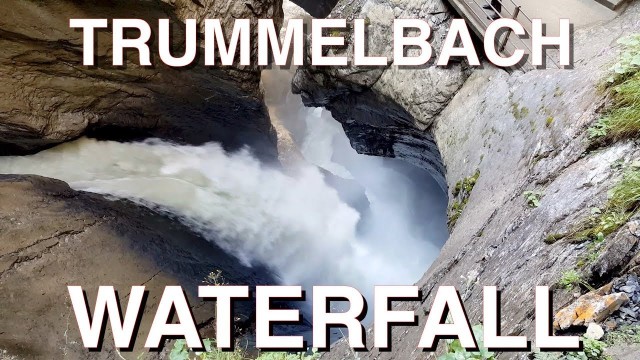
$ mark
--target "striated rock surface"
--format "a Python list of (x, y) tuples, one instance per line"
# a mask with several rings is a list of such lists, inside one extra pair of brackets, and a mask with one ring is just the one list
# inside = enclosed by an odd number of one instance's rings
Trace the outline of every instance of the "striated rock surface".
[(126, 67), (111, 67), (111, 31), (97, 31), (97, 67), (82, 66), (82, 32), (69, 28), (69, 18), (144, 18), (155, 30), (159, 18), (169, 18), (174, 21), (173, 32), (174, 48), (177, 56), (184, 41), (184, 27), (178, 20), (194, 16), (199, 19), (210, 16), (220, 18), (227, 27), (235, 17), (243, 18), (274, 17), (279, 24), (282, 20), (281, 0), (253, 1), (174, 0), (171, 4), (153, 1), (108, 0), (90, 1), (43, 1), (7, 0), (0, 3), (0, 13), (12, 15), (0, 17), (0, 81), (3, 85), (0, 90), (0, 153), (28, 153), (87, 134), (116, 139), (136, 138), (154, 136), (184, 143), (198, 144), (210, 141), (222, 142), (230, 151), (249, 144), (263, 159), (276, 159), (275, 138), (259, 89), (259, 68), (224, 70), (207, 68), (202, 65), (184, 68), (168, 68), (159, 61), (156, 50), (157, 42), (152, 44), (153, 67), (141, 67), (135, 64), (137, 52), (129, 51)]
[[(241, 285), (267, 285), (276, 283), (263, 268), (246, 268), (219, 248), (201, 238), (174, 220), (126, 201), (108, 201), (101, 196), (74, 191), (61, 181), (38, 177), (0, 175), (0, 303), (0, 359), (4, 353), (22, 359), (50, 359), (54, 358), (83, 359), (120, 359), (113, 346), (111, 331), (107, 331), (102, 352), (91, 353), (83, 347), (66, 286), (71, 285), (83, 286), (89, 300), (94, 302), (99, 285), (115, 286), (125, 311), (130, 286), (143, 284), (149, 292), (135, 351), (122, 353), (127, 358), (135, 358), (140, 354), (165, 286), (178, 285), (185, 289), (202, 337), (214, 337), (213, 322), (215, 303), (201, 301), (197, 296), (197, 288), (210, 272), (222, 271), (223, 281)], [(255, 304), (239, 301), (235, 307), (240, 320), (235, 324), (240, 329), (249, 325)], [(144, 357), (150, 359), (162, 355), (152, 353)]]
[[(426, 133), (409, 124), (399, 125), (391, 111), (389, 121), (397, 123), (394, 127), (378, 129), (379, 138), (398, 129), (414, 140), (415, 146), (400, 154), (410, 160), (416, 153), (427, 157), (425, 144), (437, 144), (446, 173), (446, 183), (451, 191), (457, 182), (474, 175), (478, 169), (481, 174), (440, 256), (418, 283), (424, 295), (421, 302), (396, 303), (395, 309), (415, 311), (420, 317), (419, 326), (424, 327), (426, 318), (423, 313), (430, 307), (437, 286), (455, 285), (465, 303), (472, 326), (482, 321), (482, 287), (495, 284), (502, 293), (502, 335), (525, 335), (534, 341), (534, 295), (536, 286), (554, 287), (554, 313), (574, 301), (573, 295), (554, 286), (566, 271), (575, 269), (581, 258), (589, 255), (589, 246), (563, 241), (548, 245), (544, 241), (550, 235), (568, 233), (590, 216), (591, 208), (604, 206), (608, 193), (623, 173), (611, 164), (631, 164), (640, 157), (640, 148), (635, 141), (622, 142), (594, 151), (589, 148), (587, 129), (598, 117), (605, 100), (599, 86), (609, 75), (608, 70), (617, 57), (616, 39), (640, 31), (640, 3), (635, 3), (611, 22), (575, 31), (575, 68), (571, 70), (551, 69), (509, 73), (486, 64), (484, 69), (475, 70), (441, 111), (425, 118), (403, 106), (415, 119), (414, 123), (432, 124)], [(358, 355), (363, 359), (407, 359), (430, 358), (443, 353), (442, 343), (437, 353), (424, 353), (417, 348), (421, 332), (418, 328), (396, 327), (391, 336), (394, 346), (391, 352), (374, 351)], [(368, 124), (357, 108), (351, 113), (345, 105), (341, 119), (347, 129), (360, 126), (363, 131), (347, 133), (357, 145), (375, 152), (380, 141), (358, 142), (369, 131), (374, 134), (376, 128)], [(639, 251), (627, 235), (635, 226), (620, 229), (625, 239), (609, 250), (628, 249), (627, 261)], [(615, 277), (622, 260), (615, 254), (606, 255), (611, 260), (600, 280)], [(341, 340), (324, 359), (342, 359), (351, 357), (345, 343)], [(330, 86), (343, 83), (344, 78), (323, 72), (314, 76)], [(540, 193), (539, 207), (531, 207), (523, 195), (527, 190)], [(401, 87), (389, 88), (397, 105), (405, 92)], [(329, 109), (340, 106), (309, 91), (308, 98), (325, 100)], [(498, 358), (529, 358), (527, 353), (505, 353)], [(373, 337), (369, 331), (367, 345), (373, 346)], [(398, 145), (390, 138), (388, 143), (392, 149)], [(428, 80), (416, 78), (416, 82), (428, 84)], [(379, 96), (374, 87), (370, 91)]]

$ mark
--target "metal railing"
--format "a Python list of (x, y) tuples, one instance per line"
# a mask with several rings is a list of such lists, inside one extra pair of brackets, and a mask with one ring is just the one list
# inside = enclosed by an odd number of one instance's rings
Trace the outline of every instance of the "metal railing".
[[(533, 27), (532, 19), (523, 11), (521, 6), (516, 4), (513, 0), (463, 0), (467, 6), (466, 6), (480, 22), (484, 28), (481, 30), (486, 30), (492, 20), (499, 18), (509, 18), (520, 22), (525, 30), (526, 37), (531, 38), (531, 35), (527, 29)], [(510, 40), (516, 49), (521, 44), (531, 55), (532, 51), (531, 46), (520, 36), (513, 36), (512, 30), (508, 30), (498, 42), (499, 46), (499, 51), (504, 53)], [(551, 61), (556, 67), (560, 68), (556, 61), (547, 54), (546, 55), (547, 59)], [(499, 3), (499, 8), (495, 7), (496, 3)], [(489, 10), (489, 14), (484, 10)]]

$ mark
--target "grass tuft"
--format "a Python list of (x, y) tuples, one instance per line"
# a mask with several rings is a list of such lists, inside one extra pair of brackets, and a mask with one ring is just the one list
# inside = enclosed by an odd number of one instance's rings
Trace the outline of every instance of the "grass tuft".
[(457, 182), (452, 192), (453, 197), (455, 198), (449, 211), (448, 228), (452, 230), (463, 212), (468, 203), (471, 193), (477, 182), (481, 172), (478, 170), (471, 176), (463, 179)]
[(609, 78), (607, 88), (611, 92), (612, 101), (602, 116), (588, 131), (590, 139), (606, 142), (622, 140), (640, 135), (640, 34), (636, 34), (627, 38), (622, 39), (618, 42), (623, 46), (623, 51), (620, 56), (620, 60), (611, 70), (613, 75)]

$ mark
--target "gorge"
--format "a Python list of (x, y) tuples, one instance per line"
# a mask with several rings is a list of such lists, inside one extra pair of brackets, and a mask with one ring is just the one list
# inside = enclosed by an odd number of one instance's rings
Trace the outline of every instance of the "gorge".
[[(421, 301), (393, 303), (393, 309), (424, 315), (440, 286), (456, 286), (465, 305), (471, 325), (482, 323), (482, 287), (495, 285), (502, 293), (503, 335), (536, 337), (532, 307), (535, 286), (552, 286), (554, 311), (563, 308), (588, 289), (579, 284), (570, 289), (558, 285), (569, 270), (575, 271), (594, 287), (638, 273), (638, 215), (632, 215), (602, 242), (574, 242), (566, 236), (606, 203), (610, 192), (623, 177), (623, 169), (634, 168), (640, 154), (636, 137), (594, 144), (588, 132), (612, 100), (602, 86), (623, 49), (617, 40), (640, 31), (640, 8), (637, 1), (620, 10), (614, 19), (575, 28), (573, 69), (519, 70), (493, 68), (484, 58), (480, 69), (458, 61), (447, 67), (313, 67), (279, 70), (251, 66), (170, 68), (159, 63), (153, 68), (141, 67), (134, 51), (123, 68), (82, 66), (82, 33), (68, 29), (68, 18), (141, 18), (151, 24), (168, 17), (173, 20), (216, 18), (229, 30), (235, 18), (272, 18), (279, 27), (286, 17), (308, 17), (289, 1), (141, 1), (119, 0), (91, 1), (6, 0), (0, 9), (22, 22), (0, 17), (0, 43), (6, 49), (0, 57), (0, 148), (0, 182), (0, 350), (19, 359), (60, 357), (79, 358), (137, 358), (143, 344), (121, 353), (107, 338), (101, 353), (90, 353), (82, 347), (65, 290), (67, 285), (114, 285), (125, 298), (132, 285), (143, 285), (153, 291), (178, 284), (185, 288), (201, 337), (214, 337), (213, 306), (192, 296), (203, 281), (248, 285), (347, 283), (356, 286), (416, 283), (422, 295)], [(455, 14), (444, 1), (342, 0), (335, 5), (313, 4), (316, 11), (332, 8), (330, 18), (370, 19), (369, 53), (394, 58), (390, 39), (394, 18), (427, 18), (433, 30), (431, 45), (440, 50)], [(447, 352), (443, 343), (433, 355), (415, 348), (421, 334), (408, 327), (393, 327), (391, 353), (375, 349), (357, 354), (358, 358), (393, 359), (430, 358)], [(234, 320), (234, 332), (248, 341), (255, 315), (249, 302)], [(323, 359), (351, 359), (357, 356), (341, 339)], [(96, 35), (98, 60), (112, 57), (108, 32)], [(144, 312), (140, 335), (145, 339), (154, 312)], [(309, 323), (281, 330), (288, 334), (309, 331)], [(175, 48), (183, 48), (181, 27), (176, 25)], [(497, 354), (499, 358), (529, 358), (530, 353)], [(150, 297), (146, 308), (157, 308), (159, 297)], [(367, 345), (373, 344), (373, 334), (366, 331)], [(622, 348), (638, 358), (631, 344)], [(352, 55), (353, 43), (340, 50)], [(425, 327), (426, 316), (420, 316), (419, 327)], [(41, 174), (61, 181), (23, 174)]]

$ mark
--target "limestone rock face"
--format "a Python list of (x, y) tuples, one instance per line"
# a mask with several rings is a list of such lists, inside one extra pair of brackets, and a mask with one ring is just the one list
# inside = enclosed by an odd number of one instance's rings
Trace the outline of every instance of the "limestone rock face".
[[(367, 143), (358, 139), (369, 129), (380, 138), (386, 137), (388, 148), (397, 149), (399, 141), (392, 140), (398, 132), (404, 133), (402, 139), (412, 139), (414, 146), (410, 148), (403, 142), (404, 154), (425, 154), (426, 149), (417, 145), (433, 141), (441, 156), (440, 160), (446, 170), (446, 183), (451, 191), (457, 182), (481, 172), (477, 182), (440, 255), (417, 284), (424, 295), (420, 302), (399, 302), (393, 309), (413, 311), (419, 316), (419, 327), (396, 327), (391, 336), (393, 351), (383, 352), (374, 349), (360, 358), (382, 360), (393, 359), (436, 358), (444, 351), (442, 342), (437, 352), (425, 354), (417, 347), (427, 316), (422, 316), (430, 307), (438, 286), (456, 286), (464, 303), (472, 325), (482, 323), (483, 286), (497, 286), (501, 291), (502, 334), (525, 335), (531, 340), (535, 340), (534, 299), (536, 286), (554, 286), (565, 271), (576, 268), (580, 259), (589, 254), (588, 246), (564, 241), (548, 244), (544, 242), (549, 235), (569, 233), (591, 216), (590, 210), (606, 203), (609, 191), (621, 178), (621, 172), (611, 167), (614, 163), (633, 164), (640, 156), (640, 148), (636, 141), (621, 142), (590, 152), (587, 129), (600, 117), (600, 110), (605, 101), (599, 89), (618, 53), (617, 39), (640, 31), (640, 3), (635, 2), (611, 22), (576, 30), (574, 40), (575, 67), (569, 70), (556, 69), (508, 72), (488, 65), (474, 71), (432, 122), (428, 137), (414, 126), (398, 124), (374, 131), (363, 116), (352, 115), (344, 105), (346, 128), (363, 129), (347, 134), (365, 148)], [(623, 228), (625, 240), (618, 243), (617, 249), (629, 249), (624, 259), (632, 259), (639, 250), (628, 237), (638, 229), (633, 226)], [(554, 313), (575, 301), (573, 294), (557, 289), (553, 295)], [(351, 355), (344, 341), (340, 341), (324, 359), (348, 359)], [(523, 195), (527, 190), (541, 193), (539, 207), (531, 208)], [(324, 74), (314, 74), (320, 83), (332, 85), (337, 83)], [(607, 277), (618, 276), (609, 272), (623, 263), (619, 257), (612, 258), (614, 267), (607, 267)], [(526, 358), (527, 354), (501, 354), (501, 358)], [(392, 109), (388, 121), (394, 121), (397, 111)], [(374, 337), (368, 333), (367, 344), (372, 347)], [(369, 113), (384, 114), (385, 106)], [(613, 234), (606, 241), (618, 242)], [(309, 93), (319, 100), (323, 96)], [(337, 106), (328, 102), (330, 108)]]
[(178, 142), (196, 144), (217, 140), (231, 150), (248, 144), (266, 158), (275, 158), (275, 139), (259, 89), (259, 69), (225, 70), (206, 68), (201, 60), (197, 65), (186, 68), (170, 68), (162, 64), (157, 55), (157, 39), (151, 44), (154, 67), (137, 66), (137, 52), (129, 51), (126, 67), (111, 67), (111, 53), (112, 35), (110, 31), (97, 31), (97, 67), (82, 66), (82, 32), (69, 28), (69, 18), (139, 18), (148, 21), (157, 37), (157, 19), (169, 18), (174, 21), (173, 36), (175, 56), (179, 56), (184, 39), (184, 27), (179, 20), (188, 17), (217, 16), (228, 26), (234, 17), (248, 18), (273, 17), (281, 23), (281, 0), (247, 2), (202, 0), (203, 1), (177, 0), (170, 4), (152, 1), (107, 0), (93, 1), (36, 1), (9, 0), (0, 2), (0, 13), (13, 15), (0, 17), (0, 84), (0, 154), (31, 152), (87, 134), (119, 139), (155, 136)]

